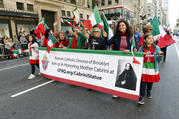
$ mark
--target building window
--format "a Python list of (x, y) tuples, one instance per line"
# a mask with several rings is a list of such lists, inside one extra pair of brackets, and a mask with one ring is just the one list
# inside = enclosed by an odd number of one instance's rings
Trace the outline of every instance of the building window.
[(89, 17), (89, 15), (87, 15), (87, 20)]
[(70, 17), (71, 17), (71, 12), (69, 11), (67, 11), (67, 16)]
[(27, 11), (34, 11), (34, 9), (33, 5), (29, 4), (27, 4)]
[(108, 0), (108, 5), (111, 5), (112, 4), (112, 0)]
[(3, 0), (0, 0), (0, 8), (3, 8)]
[(115, 0), (115, 3), (119, 3), (119, 0)]
[(102, 0), (101, 2), (101, 6), (105, 6), (105, 0)]
[(65, 10), (60, 11), (62, 12), (62, 16), (66, 16)]
[(83, 14), (80, 14), (80, 18), (83, 19)]
[(16, 2), (17, 9), (20, 10), (24, 10), (24, 4), (19, 2)]
[(71, 0), (72, 5), (73, 4), (76, 4), (76, 0)]

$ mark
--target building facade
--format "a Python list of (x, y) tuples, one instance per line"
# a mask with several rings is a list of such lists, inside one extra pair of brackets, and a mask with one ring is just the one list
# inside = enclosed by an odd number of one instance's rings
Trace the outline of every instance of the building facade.
[(151, 22), (155, 15), (157, 16), (161, 24), (168, 25), (168, 0), (147, 0), (147, 9), (148, 7), (147, 14), (147, 22)]
[(97, 2), (99, 9), (99, 11), (104, 13), (107, 19), (108, 20), (112, 20), (116, 22), (122, 18), (126, 20), (132, 24), (133, 24), (136, 19), (134, 15), (135, 15), (134, 12), (134, 4), (135, 0), (98, 0)]
[(34, 10), (34, 0), (30, 0), (26, 1), (22, 0), (0, 0), (0, 37), (2, 37), (5, 35), (9, 36), (7, 37), (12, 37), (12, 35), (19, 35), (17, 34), (21, 31), (23, 31), (26, 33), (30, 32), (30, 29), (34, 28), (38, 22), (38, 15)]
[(0, 38), (1, 38), (5, 35), (9, 36), (7, 37), (11, 37), (14, 35), (18, 35), (20, 31), (21, 32), (25, 32), (25, 34), (29, 34), (30, 30), (34, 29), (38, 23), (42, 18), (44, 18), (47, 25), (53, 30), (53, 26), (54, 22), (59, 22), (58, 30), (62, 30), (61, 29), (65, 30), (70, 29), (69, 27), (64, 24), (60, 24), (59, 17), (61, 17), (70, 21), (72, 21), (72, 12), (77, 6), (80, 16), (81, 20), (86, 19), (89, 17), (92, 11), (92, 4), (91, 0), (0, 0)]

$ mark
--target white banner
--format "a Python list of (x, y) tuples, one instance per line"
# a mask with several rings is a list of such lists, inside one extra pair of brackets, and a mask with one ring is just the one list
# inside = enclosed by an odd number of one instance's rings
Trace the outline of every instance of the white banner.
[(64, 51), (60, 49), (52, 49), (49, 55), (44, 48), (40, 48), (39, 54), (40, 54), (39, 60), (40, 64), (40, 71), (42, 75), (48, 78), (55, 80), (77, 85), (84, 87), (89, 88), (103, 92), (131, 99), (138, 100), (139, 96), (140, 84), (143, 62), (143, 55), (139, 53), (137, 59), (141, 64), (134, 64), (131, 54), (125, 54), (121, 52), (113, 51), (100, 51), (78, 50), (66, 50)]

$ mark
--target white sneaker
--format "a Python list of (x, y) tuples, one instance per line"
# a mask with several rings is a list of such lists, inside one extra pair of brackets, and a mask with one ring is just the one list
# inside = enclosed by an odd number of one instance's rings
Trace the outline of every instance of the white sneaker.
[(40, 71), (38, 74), (39, 75), (41, 75)]
[(34, 74), (30, 74), (30, 77), (29, 75), (28, 79), (32, 79), (36, 77), (35, 76)]
[(115, 99), (119, 98), (119, 96), (113, 95), (112, 98)]

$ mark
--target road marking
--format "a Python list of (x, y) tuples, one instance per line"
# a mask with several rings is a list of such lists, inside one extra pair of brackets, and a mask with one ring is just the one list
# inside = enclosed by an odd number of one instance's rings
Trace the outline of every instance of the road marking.
[(179, 60), (179, 51), (175, 42), (176, 53), (177, 51), (178, 58)]
[(28, 65), (30, 64), (28, 63), (24, 64), (23, 64), (10, 67), (0, 69), (0, 71), (6, 70), (14, 68), (23, 66)]
[(16, 97), (31, 91), (46, 85), (55, 81), (56, 80), (52, 80), (47, 82), (46, 82), (42, 84), (36, 86), (26, 90), (13, 95), (10, 97), (12, 98)]

